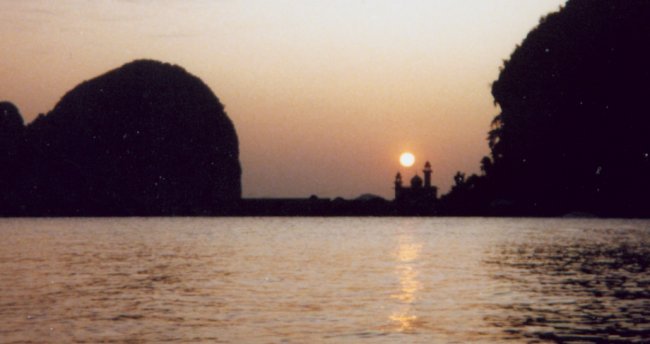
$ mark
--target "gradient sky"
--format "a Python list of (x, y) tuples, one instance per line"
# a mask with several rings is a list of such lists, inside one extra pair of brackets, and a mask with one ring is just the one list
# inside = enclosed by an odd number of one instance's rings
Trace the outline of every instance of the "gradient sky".
[[(433, 181), (446, 193), (456, 171), (478, 172), (480, 158), (488, 153), (486, 135), (491, 120), (497, 112), (490, 93), (490, 84), (497, 78), (500, 66), (544, 14), (558, 9), (566, 0), (483, 0), (363, 1), (359, 0), (285, 1), (174, 1), (100, 0), (15, 1), (0, 1), (0, 36), (4, 45), (0, 59), (0, 99), (16, 103), (27, 123), (50, 110), (63, 95), (79, 83), (138, 58), (149, 58), (178, 64), (207, 83), (223, 103), (239, 134), (244, 197), (306, 197), (312, 194), (327, 197), (355, 197), (363, 193), (373, 193), (392, 199), (392, 180), (399, 169), (408, 180), (429, 159), (433, 167)], [(397, 157), (405, 150), (412, 151), (418, 160), (413, 168), (401, 168)]]

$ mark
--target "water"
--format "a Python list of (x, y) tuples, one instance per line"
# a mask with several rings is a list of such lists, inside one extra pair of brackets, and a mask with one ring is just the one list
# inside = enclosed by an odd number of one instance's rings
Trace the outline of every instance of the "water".
[(637, 220), (390, 218), (184, 218), (176, 219), (0, 219), (0, 343), (191, 342), (222, 343), (354, 343), (581, 342), (650, 342), (650, 221)]

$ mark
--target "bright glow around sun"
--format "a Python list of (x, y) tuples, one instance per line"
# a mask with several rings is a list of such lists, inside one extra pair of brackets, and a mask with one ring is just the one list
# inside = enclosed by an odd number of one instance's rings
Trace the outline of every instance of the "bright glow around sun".
[(412, 153), (408, 152), (405, 152), (401, 154), (400, 159), (400, 164), (405, 167), (411, 167), (415, 162), (415, 157)]

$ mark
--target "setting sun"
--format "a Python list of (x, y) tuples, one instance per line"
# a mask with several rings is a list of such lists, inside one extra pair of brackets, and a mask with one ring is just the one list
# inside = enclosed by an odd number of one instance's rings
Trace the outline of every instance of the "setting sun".
[(410, 167), (414, 164), (415, 160), (415, 156), (411, 153), (409, 152), (405, 152), (401, 154), (400, 159), (400, 164), (405, 167)]

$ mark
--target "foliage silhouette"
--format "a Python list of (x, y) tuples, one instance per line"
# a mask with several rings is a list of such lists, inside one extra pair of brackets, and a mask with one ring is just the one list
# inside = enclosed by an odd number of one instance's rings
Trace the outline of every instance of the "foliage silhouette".
[(199, 79), (177, 66), (149, 60), (138, 60), (79, 85), (65, 95), (49, 114), (41, 116), (25, 128), (25, 144), (19, 155), (30, 158), (19, 167), (22, 177), (18, 184), (22, 208), (17, 215), (57, 216), (116, 215), (122, 216), (219, 214), (228, 213), (241, 197), (241, 170), (238, 157), (238, 142), (235, 130), (222, 105), (209, 88)]
[(509, 60), (505, 61), (498, 79), (492, 84), (492, 94), (501, 111), (494, 119), (488, 137), (491, 155), (482, 160), (483, 187), (473, 194), (474, 199), (484, 199), (481, 213), (492, 212), (491, 202), (501, 200), (513, 206), (509, 212), (513, 215), (557, 215), (573, 211), (585, 211), (607, 216), (650, 216), (650, 210), (647, 206), (650, 194), (650, 121), (647, 97), (650, 92), (650, 51), (645, 46), (650, 40), (650, 2), (642, 0), (569, 0), (565, 7), (542, 18), (539, 24), (514, 51)]

